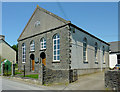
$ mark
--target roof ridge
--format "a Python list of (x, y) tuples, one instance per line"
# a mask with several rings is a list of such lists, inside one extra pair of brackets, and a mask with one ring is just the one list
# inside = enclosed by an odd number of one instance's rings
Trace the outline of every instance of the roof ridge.
[(37, 4), (37, 8), (48, 14), (52, 16), (65, 23), (69, 23), (71, 22), (64, 19), (53, 13), (43, 8), (38, 5)]
[(51, 12), (47, 11), (46, 9), (42, 8), (38, 5), (37, 6), (34, 11), (32, 15), (24, 28), (22, 32), (17, 40), (19, 40), (25, 30), (29, 23), (32, 18), (37, 10), (38, 9), (39, 9), (48, 14), (52, 16), (65, 23), (66, 24), (71, 23), (71, 21), (68, 21), (56, 15)]

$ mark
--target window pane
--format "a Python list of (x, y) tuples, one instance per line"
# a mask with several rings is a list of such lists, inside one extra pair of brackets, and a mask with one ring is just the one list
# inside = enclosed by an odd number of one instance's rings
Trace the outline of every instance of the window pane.
[(57, 43), (58, 44), (60, 44), (60, 40), (58, 38)]
[(54, 55), (56, 55), (56, 51), (54, 51)]
[(43, 47), (46, 48), (46, 46)]
[(56, 44), (56, 40), (54, 40), (54, 44)]
[(54, 47), (54, 50), (56, 50), (56, 44)]
[(59, 38), (59, 35), (57, 35), (57, 38)]
[(60, 54), (60, 50), (58, 50), (57, 53), (58, 56)]
[(54, 56), (54, 60), (56, 60), (56, 56)]
[(57, 56), (57, 60), (60, 60), (60, 56)]
[(86, 57), (84, 55), (83, 60), (86, 61)]
[(57, 49), (60, 49), (60, 45), (57, 45)]
[(86, 52), (83, 52), (83, 56), (86, 56)]

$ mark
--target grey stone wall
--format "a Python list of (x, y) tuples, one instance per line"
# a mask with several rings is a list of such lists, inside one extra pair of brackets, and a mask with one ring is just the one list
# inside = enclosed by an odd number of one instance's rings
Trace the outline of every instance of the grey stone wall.
[(43, 84), (47, 84), (56, 83), (69, 83), (69, 70), (55, 70), (47, 68), (46, 67), (43, 73)]
[[(59, 26), (66, 24), (56, 18), (52, 16), (51, 15), (44, 12), (39, 9), (37, 9), (35, 13), (32, 17), (28, 23), (27, 27), (25, 27), (25, 29), (23, 30), (25, 30), (21, 36), (19, 40), (23, 39), (27, 37), (29, 37), (36, 34), (44, 32), (47, 30), (49, 30), (53, 28), (55, 28)], [(36, 21), (40, 21), (40, 25), (36, 27), (35, 28), (35, 23)]]
[[(68, 32), (68, 28), (67, 26), (59, 29), (58, 29), (48, 32), (46, 32), (46, 33), (35, 36), (21, 41), (19, 41), (18, 46), (18, 53), (19, 69), (23, 69), (22, 56), (22, 44), (25, 43), (26, 47), (26, 64), (25, 62), (26, 67), (26, 71), (30, 71), (30, 55), (33, 54), (35, 55), (35, 58), (39, 58), (40, 61), (40, 53), (44, 51), (43, 50), (40, 50), (40, 40), (43, 36), (46, 40), (46, 50), (43, 52), (45, 52), (46, 56), (46, 66), (47, 68), (56, 69), (69, 69), (69, 47), (68, 34), (69, 36)], [(54, 62), (53, 59), (53, 37), (55, 34), (59, 34), (60, 36), (60, 61), (58, 61)], [(30, 43), (33, 39), (35, 43), (35, 50), (34, 52), (30, 52)], [(36, 65), (35, 63), (35, 69), (37, 72), (38, 67), (37, 63)]]
[(115, 90), (120, 90), (120, 69), (119, 71), (115, 70), (108, 70), (110, 71), (106, 71), (105, 74), (105, 87), (108, 88)]

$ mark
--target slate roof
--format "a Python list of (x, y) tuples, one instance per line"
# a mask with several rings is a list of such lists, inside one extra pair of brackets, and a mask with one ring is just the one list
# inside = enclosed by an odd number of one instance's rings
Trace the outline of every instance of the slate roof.
[(115, 53), (120, 52), (120, 41), (117, 41), (113, 42), (109, 42), (110, 46), (110, 49), (111, 53)]

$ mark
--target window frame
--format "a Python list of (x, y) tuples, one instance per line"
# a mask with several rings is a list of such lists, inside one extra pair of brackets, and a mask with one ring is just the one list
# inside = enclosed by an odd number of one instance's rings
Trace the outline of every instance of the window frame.
[(41, 38), (40, 43), (40, 50), (42, 50), (46, 49), (46, 40), (43, 36), (43, 38)]
[(35, 43), (33, 39), (30, 43), (30, 51), (35, 51)]
[(87, 39), (86, 36), (83, 40), (83, 61), (84, 63), (88, 63), (87, 56)]
[(97, 62), (98, 64), (98, 45), (96, 41), (95, 44), (95, 49), (94, 47), (95, 51), (95, 64)]
[(102, 47), (103, 53), (102, 52), (103, 59), (103, 64), (105, 64), (105, 47), (104, 46)]
[[(60, 61), (60, 38), (59, 34), (55, 34), (53, 37), (53, 61)], [(56, 40), (56, 44), (55, 42)], [(56, 56), (56, 60), (55, 58)], [(56, 36), (57, 36), (57, 37), (56, 38)], [(58, 57), (59, 57), (59, 58), (58, 59)]]
[(26, 63), (26, 46), (24, 42), (22, 45), (22, 63)]

